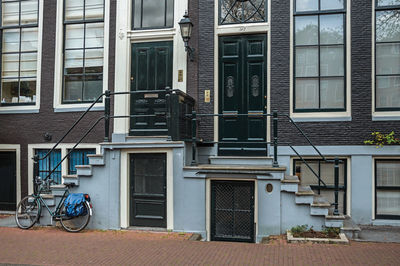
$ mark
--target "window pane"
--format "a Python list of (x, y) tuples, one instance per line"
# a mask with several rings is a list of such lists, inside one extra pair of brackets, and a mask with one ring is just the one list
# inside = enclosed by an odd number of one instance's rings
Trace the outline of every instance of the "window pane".
[(343, 44), (344, 36), (344, 31), (343, 26), (344, 16), (341, 14), (336, 14), (334, 15), (324, 15), (320, 16), (320, 43), (323, 44)]
[(65, 51), (65, 73), (68, 74), (76, 74), (83, 73), (83, 50), (71, 50), (69, 51)]
[(65, 0), (65, 20), (82, 20), (83, 18), (83, 8), (84, 0)]
[(36, 77), (37, 63), (37, 53), (22, 53), (21, 56), (20, 76), (23, 77)]
[(82, 91), (83, 87), (82, 76), (65, 76), (64, 79), (65, 79), (64, 88), (64, 100), (67, 101), (82, 101)]
[(31, 0), (27, 1), (21, 1), (21, 24), (36, 24), (38, 20), (38, 0)]
[(381, 42), (400, 41), (400, 26), (399, 28), (400, 20), (400, 10), (392, 10), (390, 11), (382, 11), (376, 12), (376, 40), (377, 42)]
[(8, 30), (3, 30), (3, 43), (2, 52), (19, 52), (20, 32), (20, 30), (18, 29), (6, 29)]
[(79, 149), (71, 152), (68, 158), (69, 169), (68, 170), (68, 174), (76, 174), (76, 165), (87, 165), (89, 164), (89, 160), (87, 156), (87, 155), (96, 153), (96, 150), (94, 149)]
[(296, 0), (296, 10), (297, 12), (308, 11), (317, 11), (318, 9), (318, 0)]
[(134, 11), (134, 28), (140, 28), (142, 27), (141, 22), (141, 9), (142, 9), (141, 5), (142, 1), (140, 0), (134, 0), (134, 7), (133, 5)]
[(321, 69), (319, 70), (321, 71), (320, 75), (323, 76), (343, 76), (344, 74), (344, 55), (343, 46), (330, 46), (324, 47), (324, 46), (320, 48), (320, 61), (321, 59), (320, 65)]
[(164, 22), (165, 16), (165, 0), (155, 0), (151, 1), (143, 1), (143, 12), (142, 10), (143, 16), (142, 20), (143, 22), (142, 27), (144, 28), (157, 27), (163, 27), (165, 24), (165, 20)]
[(400, 215), (400, 190), (387, 191), (377, 190), (376, 194), (377, 200), (377, 215)]
[(396, 5), (400, 5), (400, 0), (378, 0), (377, 3), (378, 6), (387, 6)]
[(318, 101), (319, 103), (319, 90), (318, 79), (296, 79), (296, 90), (295, 94), (296, 104), (296, 109), (311, 109), (318, 108), (319, 106)]
[(38, 34), (37, 30), (39, 29), (35, 28), (24, 28), (26, 29), (22, 29), (21, 38), (21, 51), (37, 51)]
[(302, 16), (300, 17), (296, 17), (295, 20), (295, 31), (296, 45), (313, 45), (318, 44), (318, 16)]
[[(301, 161), (296, 161), (296, 174), (300, 174), (299, 179), (301, 180), (301, 184), (303, 185), (318, 184), (318, 180), (317, 178), (307, 165)], [(307, 161), (308, 164), (315, 173), (318, 174), (319, 172), (319, 163), (316, 161)]]
[(376, 175), (377, 173), (376, 181), (376, 185), (379, 186), (399, 186), (400, 188), (400, 161), (377, 161), (376, 164)]
[[(328, 163), (321, 161), (320, 164), (320, 170), (321, 170), (320, 174), (321, 178), (327, 185), (331, 185), (334, 186), (334, 163)], [(344, 163), (340, 163), (342, 164), (339, 164), (339, 186), (344, 186), (344, 178), (345, 174), (344, 172), (345, 167)], [(318, 181), (315, 177), (316, 181), (315, 180), (313, 184), (318, 184)]]
[(19, 25), (19, 3), (17, 2), (12, 2), (4, 3), (3, 1), (2, 8), (2, 25), (5, 26), (15, 25)]
[(88, 73), (102, 73), (103, 71), (103, 57), (104, 57), (103, 53), (103, 49), (89, 49), (85, 51), (85, 72)]
[(104, 23), (89, 23), (91, 24), (86, 24), (86, 33), (85, 46), (86, 48), (103, 47), (104, 45)]
[(166, 16), (167, 14), (166, 23), (166, 27), (173, 27), (174, 21), (173, 22), (174, 16), (174, 0), (167, 0), (167, 11)]
[(318, 48), (316, 47), (297, 47), (296, 50), (296, 77), (309, 77), (318, 76)]
[(344, 0), (321, 0), (321, 10), (329, 10), (340, 9), (344, 9)]
[(84, 24), (74, 24), (70, 25), (66, 25), (65, 42), (65, 49), (79, 48), (83, 48), (84, 34)]
[(3, 54), (2, 59), (3, 63), (2, 64), (2, 77), (18, 77), (19, 63), (19, 54)]
[(96, 99), (102, 92), (103, 85), (102, 76), (102, 75), (88, 75), (90, 76), (86, 76), (85, 85), (84, 96), (84, 100), (87, 101), (92, 101)]
[(103, 18), (103, 14), (104, 0), (86, 0), (85, 3), (85, 19), (101, 19)]
[(36, 101), (36, 81), (34, 80), (26, 80), (22, 79), (20, 83), (20, 97), (19, 102), (22, 103), (32, 103)]
[(376, 82), (376, 107), (379, 108), (391, 107), (395, 107), (399, 108), (400, 106), (400, 76), (388, 77), (379, 77), (378, 75)]
[(400, 74), (400, 44), (398, 43), (396, 44), (377, 44), (376, 47), (376, 72), (378, 75), (381, 74)]
[(18, 81), (14, 80), (3, 79), (2, 82), (2, 87), (1, 102), (4, 103), (18, 103), (19, 90)]
[(344, 79), (342, 78), (322, 78), (321, 81), (320, 87), (321, 87), (320, 91), (321, 95), (321, 108), (343, 108), (345, 107), (344, 102)]

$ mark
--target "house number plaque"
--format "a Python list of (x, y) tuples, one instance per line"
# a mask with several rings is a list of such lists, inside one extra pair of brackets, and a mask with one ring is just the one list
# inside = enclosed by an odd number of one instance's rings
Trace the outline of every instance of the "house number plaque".
[(178, 82), (183, 82), (183, 70), (178, 70)]

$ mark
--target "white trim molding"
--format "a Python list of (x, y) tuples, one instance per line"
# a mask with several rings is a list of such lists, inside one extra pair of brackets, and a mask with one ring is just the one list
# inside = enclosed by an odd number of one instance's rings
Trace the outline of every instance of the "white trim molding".
[[(64, 0), (57, 0), (56, 40), (55, 53), (54, 80), (54, 95), (53, 106), (56, 112), (72, 112), (85, 111), (92, 103), (84, 103), (64, 104), (62, 103), (63, 85), (63, 74), (64, 68), (63, 59), (64, 49), (63, 45), (64, 41)], [(104, 1), (105, 4), (104, 9), (104, 45), (103, 52), (104, 50), (103, 65), (103, 82), (102, 80), (103, 87), (102, 92), (105, 92), (108, 88), (109, 51), (110, 7), (110, 1)], [(104, 102), (94, 104), (93, 111), (104, 110)]]
[(22, 194), (21, 189), (21, 148), (19, 144), (0, 144), (0, 152), (10, 151), (16, 153), (16, 199), (16, 203), (17, 205), (20, 201), (22, 196), (20, 195)]
[(38, 31), (37, 55), (37, 63), (36, 86), (36, 100), (35, 105), (7, 106), (0, 106), (0, 114), (26, 113), (39, 113), (40, 106), (40, 102), (41, 76), (42, 52), (43, 28), (43, 10), (44, 0), (39, 0), (39, 4)]

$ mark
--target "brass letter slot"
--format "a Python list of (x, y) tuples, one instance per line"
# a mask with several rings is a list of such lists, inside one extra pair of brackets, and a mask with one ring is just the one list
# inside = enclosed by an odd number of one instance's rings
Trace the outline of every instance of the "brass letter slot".
[(144, 94), (144, 98), (158, 98), (158, 94), (156, 93), (147, 93), (149, 94)]
[(249, 117), (262, 117), (264, 113), (262, 112), (248, 112)]
[(224, 112), (223, 114), (225, 118), (233, 117), (237, 117), (237, 114), (239, 113), (235, 112)]

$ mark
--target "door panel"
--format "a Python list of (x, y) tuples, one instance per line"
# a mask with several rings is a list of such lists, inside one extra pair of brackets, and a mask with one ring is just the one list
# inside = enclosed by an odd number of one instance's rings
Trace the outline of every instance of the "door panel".
[[(219, 119), (219, 140), (223, 142), (238, 142), (236, 143), (219, 143), (219, 155), (226, 155), (257, 156), (266, 155), (266, 145), (261, 143), (248, 143), (251, 142), (262, 142), (266, 141), (266, 118), (262, 116), (266, 111), (266, 35), (244, 35), (240, 36), (221, 37), (219, 41), (220, 52), (219, 103), (219, 112), (223, 114), (228, 114), (233, 116)], [(261, 115), (252, 117), (242, 116), (235, 116), (235, 114), (246, 114)]]
[(254, 242), (254, 182), (236, 181), (211, 181), (211, 240), (226, 241)]
[(130, 225), (133, 226), (160, 227), (166, 227), (166, 154), (130, 154), (130, 185)]
[[(172, 88), (173, 47), (171, 42), (154, 42), (150, 43), (144, 43), (132, 44), (131, 82), (131, 90), (139, 93), (131, 94), (131, 115), (150, 115), (149, 117), (131, 118), (130, 123), (130, 135), (148, 136), (149, 135), (167, 135), (167, 127), (165, 115), (166, 109), (165, 92), (150, 92), (157, 90), (165, 90), (166, 86)], [(151, 115), (160, 115), (155, 117)]]
[(1, 182), (0, 189), (0, 210), (15, 211), (16, 207), (16, 152), (0, 152), (0, 184)]

